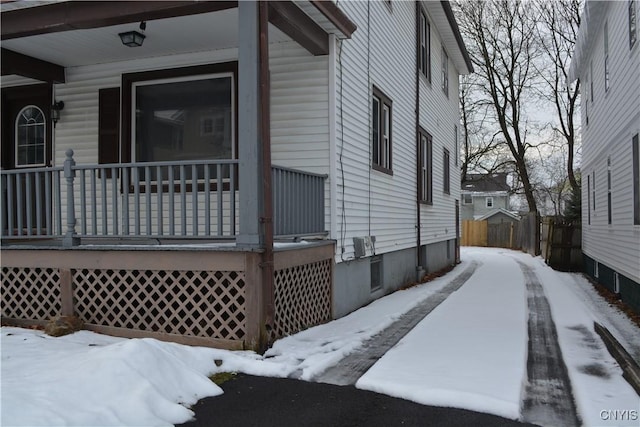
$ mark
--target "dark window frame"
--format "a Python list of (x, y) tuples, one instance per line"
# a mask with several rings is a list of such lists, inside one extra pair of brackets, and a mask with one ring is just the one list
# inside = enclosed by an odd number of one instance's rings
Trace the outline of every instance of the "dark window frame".
[(605, 22), (604, 27), (604, 81), (605, 93), (609, 92), (610, 86), (610, 75), (609, 52), (609, 41), (608, 22)]
[(632, 138), (632, 152), (633, 158), (632, 162), (633, 166), (633, 183), (632, 187), (633, 191), (634, 217), (634, 225), (640, 225), (640, 148), (639, 135), (637, 132)]
[(422, 128), (420, 128), (418, 134), (418, 153), (419, 159), (418, 182), (418, 186), (419, 202), (423, 204), (432, 205), (433, 203), (433, 145), (432, 136)]
[(631, 51), (636, 43), (637, 39), (637, 15), (636, 4), (635, 6), (636, 0), (629, 0), (628, 9), (628, 19), (629, 41), (629, 47)]
[(423, 76), (431, 83), (431, 29), (430, 22), (425, 10), (420, 6), (419, 8), (420, 12), (417, 38), (419, 55), (418, 56), (418, 68)]
[(587, 210), (588, 218), (587, 224), (591, 225), (591, 196), (592, 198), (591, 191), (591, 174), (587, 175), (587, 205), (588, 209)]
[(449, 97), (449, 58), (444, 46), (442, 46), (441, 53), (442, 58), (441, 59), (441, 65), (442, 71), (441, 69), (442, 81), (442, 89), (446, 96)]
[[(371, 168), (389, 175), (393, 175), (393, 111), (391, 99), (373, 85), (371, 107), (372, 120), (371, 147)], [(388, 111), (388, 125), (387, 132), (388, 141), (385, 141), (384, 133), (385, 129), (385, 107)], [(374, 105), (377, 101), (378, 104), (377, 113), (374, 109)], [(376, 122), (378, 127), (376, 129)]]
[(450, 193), (450, 154), (449, 150), (445, 148), (443, 154), (443, 193), (449, 195)]
[(459, 132), (458, 125), (454, 125), (454, 142), (455, 146), (454, 153), (454, 162), (455, 166), (458, 166), (459, 156)]
[(612, 189), (611, 166), (611, 159), (609, 155), (607, 158), (607, 216), (608, 224), (611, 225), (612, 223)]

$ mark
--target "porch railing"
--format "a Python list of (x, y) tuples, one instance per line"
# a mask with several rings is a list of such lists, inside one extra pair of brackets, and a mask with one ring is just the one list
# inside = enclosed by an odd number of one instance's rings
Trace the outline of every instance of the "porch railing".
[[(1, 171), (2, 205), (0, 224), (3, 240), (43, 238), (64, 238), (68, 245), (73, 245), (81, 238), (137, 238), (234, 239), (239, 232), (238, 160), (215, 160), (89, 165), (75, 165), (73, 150), (69, 150), (63, 167), (36, 168)], [(274, 233), (279, 236), (319, 234), (324, 232), (324, 183), (326, 176), (274, 166), (272, 170), (274, 211)]]

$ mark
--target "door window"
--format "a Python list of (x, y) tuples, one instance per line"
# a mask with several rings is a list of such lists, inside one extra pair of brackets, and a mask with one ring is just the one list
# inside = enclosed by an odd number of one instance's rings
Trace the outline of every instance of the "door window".
[(46, 137), (46, 128), (45, 115), (41, 109), (34, 105), (30, 105), (25, 107), (18, 113), (15, 124), (15, 137), (16, 155), (15, 163), (16, 167), (35, 166), (45, 165)]

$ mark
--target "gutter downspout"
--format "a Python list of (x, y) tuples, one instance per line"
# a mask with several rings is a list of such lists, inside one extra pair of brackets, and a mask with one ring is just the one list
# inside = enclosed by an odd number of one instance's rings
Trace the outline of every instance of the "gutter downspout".
[(413, 33), (418, 35), (416, 39), (416, 53), (415, 76), (415, 100), (415, 111), (416, 123), (415, 130), (416, 152), (416, 242), (417, 248), (416, 275), (416, 279), (419, 283), (426, 272), (422, 266), (421, 247), (421, 227), (420, 178), (420, 140), (419, 136), (420, 122), (420, 57), (420, 30), (421, 8), (419, 1), (415, 1), (415, 5), (416, 19), (415, 17), (416, 31)]
[(264, 217), (259, 218), (264, 228), (264, 245), (263, 260), (261, 264), (262, 270), (262, 280), (264, 288), (265, 326), (267, 333), (267, 345), (273, 340), (273, 331), (275, 312), (274, 283), (274, 258), (273, 243), (274, 239), (273, 216), (272, 185), (271, 175), (272, 171), (270, 129), (270, 85), (269, 62), (268, 17), (268, 2), (259, 2), (259, 20), (258, 24), (259, 36), (259, 53), (260, 57), (259, 72), (260, 104), (260, 117), (261, 123), (260, 130), (262, 142), (262, 154), (263, 168), (262, 172)]

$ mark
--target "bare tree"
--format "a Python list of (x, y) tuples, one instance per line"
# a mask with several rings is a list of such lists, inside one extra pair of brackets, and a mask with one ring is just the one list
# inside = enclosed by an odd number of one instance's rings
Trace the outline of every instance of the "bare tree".
[(536, 16), (532, 16), (532, 9), (518, 0), (509, 1), (501, 0), (471, 0), (457, 3), (462, 31), (470, 48), (470, 55), (480, 80), (482, 89), (490, 102), (493, 116), (499, 133), (499, 143), (507, 147), (511, 155), (530, 212), (537, 212), (537, 207), (533, 187), (530, 181), (526, 158), (527, 152), (532, 146), (527, 139), (528, 123), (524, 105), (532, 94), (536, 78), (533, 64), (537, 57)]
[(461, 76), (460, 89), (460, 99), (462, 134), (462, 145), (461, 182), (466, 182), (468, 171), (491, 173), (496, 169), (494, 153), (496, 149), (496, 143), (495, 132), (491, 132), (491, 128), (485, 125), (487, 114), (486, 102), (474, 94), (478, 89), (475, 74)]
[(554, 131), (562, 136), (567, 146), (567, 170), (568, 180), (573, 190), (579, 188), (573, 168), (576, 139), (576, 126), (575, 119), (580, 82), (573, 85), (569, 84), (567, 75), (577, 36), (583, 2), (582, 0), (557, 0), (537, 2), (540, 18), (537, 32), (540, 46), (545, 60), (540, 62), (537, 68), (537, 72), (546, 84), (540, 92), (541, 97), (554, 105), (558, 121), (553, 127)]

